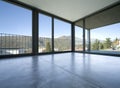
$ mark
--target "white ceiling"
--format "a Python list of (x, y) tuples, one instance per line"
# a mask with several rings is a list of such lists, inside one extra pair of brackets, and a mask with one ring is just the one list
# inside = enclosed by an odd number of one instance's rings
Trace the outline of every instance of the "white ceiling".
[(113, 4), (114, 3), (120, 0), (17, 0), (19, 1), (29, 5), (33, 6), (37, 8), (45, 11), (55, 15), (63, 18), (73, 22), (77, 20), (93, 13), (106, 7)]

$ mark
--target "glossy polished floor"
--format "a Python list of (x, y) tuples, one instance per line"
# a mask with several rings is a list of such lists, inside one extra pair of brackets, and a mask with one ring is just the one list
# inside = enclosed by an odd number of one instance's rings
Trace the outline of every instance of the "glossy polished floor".
[(120, 88), (120, 57), (106, 56), (89, 54), (73, 53), (65, 53), (63, 54), (56, 54), (48, 55), (23, 57), (8, 59), (4, 59), (0, 60), (0, 88)]

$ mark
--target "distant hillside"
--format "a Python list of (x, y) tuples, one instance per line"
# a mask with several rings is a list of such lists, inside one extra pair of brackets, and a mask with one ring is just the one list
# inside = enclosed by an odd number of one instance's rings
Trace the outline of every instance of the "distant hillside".
[(66, 50), (71, 49), (71, 36), (62, 36), (54, 39), (54, 44), (55, 48), (58, 48), (60, 50)]
[(54, 39), (71, 39), (71, 36), (61, 36), (57, 38)]

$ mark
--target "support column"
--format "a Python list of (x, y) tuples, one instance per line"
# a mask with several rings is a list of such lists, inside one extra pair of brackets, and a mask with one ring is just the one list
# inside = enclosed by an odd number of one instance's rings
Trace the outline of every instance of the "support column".
[(90, 29), (87, 30), (87, 36), (88, 37), (87, 40), (88, 38), (87, 46), (89, 52), (91, 50), (91, 46), (90, 33)]
[(86, 47), (85, 38), (85, 19), (83, 19), (83, 52), (85, 52), (85, 45)]
[(39, 38), (38, 33), (39, 35), (38, 30), (38, 12), (35, 10), (33, 10), (32, 13), (32, 53), (33, 55), (37, 55), (38, 53), (38, 36)]
[(72, 50), (70, 51), (74, 52), (75, 50), (75, 27), (74, 23), (72, 23), (71, 28), (71, 48)]
[(54, 17), (52, 17), (52, 54), (54, 51)]

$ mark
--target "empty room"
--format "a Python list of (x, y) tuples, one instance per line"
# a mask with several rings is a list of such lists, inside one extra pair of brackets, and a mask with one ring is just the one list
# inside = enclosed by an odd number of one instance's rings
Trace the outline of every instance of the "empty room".
[(0, 88), (120, 88), (120, 0), (0, 0)]

